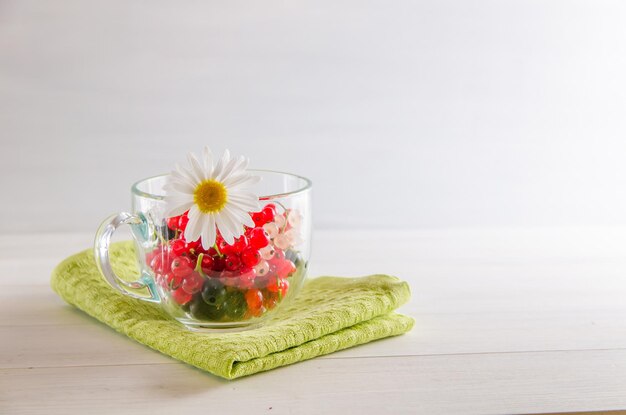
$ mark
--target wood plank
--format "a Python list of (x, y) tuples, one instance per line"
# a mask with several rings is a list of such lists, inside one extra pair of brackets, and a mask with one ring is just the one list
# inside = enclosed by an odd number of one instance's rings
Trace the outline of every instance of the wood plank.
[[(324, 358), (338, 358), (473, 353), (600, 349), (626, 349), (626, 325), (623, 318), (625, 314), (611, 311), (588, 311), (575, 313), (549, 312), (517, 313), (419, 314), (415, 329), (406, 335), (339, 352)], [(153, 363), (165, 361), (163, 356), (129, 339), (78, 311), (66, 309), (68, 324), (50, 325), (16, 325), (0, 326), (0, 338), (4, 339), (0, 344), (0, 368), (68, 366), (92, 364), (102, 365), (110, 364)]]
[(331, 360), (316, 359), (263, 374), (228, 382), (184, 365), (174, 364), (141, 364), (116, 366), (20, 369), (0, 369), (0, 407), (6, 414), (75, 414), (88, 412), (92, 414), (156, 414), (179, 413), (188, 411), (232, 414), (267, 413), (279, 414), (288, 413), (310, 414), (329, 413), (420, 413), (473, 414), (554, 412), (621, 409), (626, 408), (626, 351), (584, 351), (574, 352), (512, 353), (473, 355), (367, 358)]

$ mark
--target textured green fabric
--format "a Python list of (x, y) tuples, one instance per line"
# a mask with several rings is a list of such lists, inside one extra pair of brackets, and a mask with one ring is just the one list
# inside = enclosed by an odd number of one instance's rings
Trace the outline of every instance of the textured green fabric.
[[(281, 318), (271, 324), (255, 329), (232, 333), (202, 333), (190, 331), (169, 317), (155, 304), (133, 299), (117, 292), (106, 283), (96, 268), (92, 251), (88, 250), (65, 259), (53, 272), (51, 284), (53, 289), (66, 301), (106, 324), (141, 343), (170, 356), (224, 378), (231, 379), (272, 369), (375, 340), (404, 333), (410, 330), (414, 323), (412, 318), (391, 312), (410, 298), (409, 284), (391, 276), (379, 275), (357, 278), (320, 277), (308, 281), (296, 299), (288, 305)], [(132, 279), (136, 268), (133, 243), (124, 242), (111, 245), (111, 262), (120, 276)]]

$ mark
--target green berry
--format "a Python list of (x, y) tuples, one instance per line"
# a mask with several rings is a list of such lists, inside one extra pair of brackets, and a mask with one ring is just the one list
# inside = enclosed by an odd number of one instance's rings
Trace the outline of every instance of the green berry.
[(247, 309), (247, 305), (244, 294), (240, 291), (235, 289), (236, 290), (229, 291), (224, 305), (226, 317), (233, 321), (241, 319), (244, 315)]
[(208, 278), (205, 282), (202, 292), (201, 296), (205, 303), (211, 306), (221, 308), (226, 300), (227, 294), (226, 290), (222, 283), (218, 280), (213, 278)]

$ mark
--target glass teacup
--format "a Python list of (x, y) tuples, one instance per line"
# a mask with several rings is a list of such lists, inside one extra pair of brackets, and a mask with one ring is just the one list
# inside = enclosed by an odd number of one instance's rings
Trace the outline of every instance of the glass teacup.
[[(203, 248), (199, 241), (185, 241), (183, 232), (188, 216), (166, 217), (165, 193), (163, 189), (167, 176), (163, 175), (145, 179), (134, 184), (131, 189), (132, 213), (124, 212), (109, 217), (98, 229), (95, 241), (95, 256), (98, 267), (107, 282), (114, 288), (130, 297), (157, 303), (172, 317), (192, 329), (240, 329), (264, 323), (297, 294), (306, 275), (310, 253), (311, 229), (311, 182), (306, 178), (287, 173), (259, 170), (249, 170), (256, 175), (261, 176), (261, 181), (254, 185), (263, 209), (251, 215), (255, 223), (255, 228), (245, 228), (245, 233), (232, 244), (219, 240), (209, 249)], [(119, 225), (129, 225), (134, 239), (140, 276), (136, 281), (128, 282), (118, 277), (112, 269), (109, 259), (109, 245), (113, 233)]]

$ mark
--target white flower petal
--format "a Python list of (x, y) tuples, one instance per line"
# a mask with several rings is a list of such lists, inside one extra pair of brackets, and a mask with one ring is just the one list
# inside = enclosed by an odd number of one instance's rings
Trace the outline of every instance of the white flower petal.
[(218, 176), (215, 177), (215, 180), (222, 182), (224, 178), (228, 177), (237, 163), (237, 159), (233, 158), (226, 164)]
[(174, 205), (166, 211), (166, 217), (170, 217), (182, 215), (184, 213), (192, 207), (194, 203), (191, 201), (192, 202), (188, 202), (181, 204)]
[(225, 207), (219, 214), (224, 217), (224, 222), (228, 224), (230, 230), (234, 237), (236, 238), (242, 235), (244, 231), (242, 223), (232, 214), (230, 210)]
[(210, 178), (215, 179), (220, 176), (222, 171), (228, 163), (230, 159), (230, 153), (228, 149), (226, 149), (223, 155), (218, 162), (213, 171)]
[(210, 215), (206, 215), (205, 214), (206, 218), (203, 224), (203, 227), (201, 235), (202, 241), (202, 245), (204, 249), (208, 249), (215, 244), (216, 236), (215, 220), (213, 215), (209, 214)]
[(195, 190), (194, 186), (188, 182), (184, 182), (176, 180), (171, 180), (165, 184), (163, 188), (166, 192), (169, 191), (176, 191), (180, 193), (187, 194), (193, 194)]
[(248, 173), (243, 173), (245, 174), (232, 175), (223, 181), (224, 185), (228, 188), (243, 187), (249, 186), (260, 182), (261, 178), (260, 176), (251, 175)]
[(229, 194), (229, 201), (243, 210), (250, 212), (256, 212), (260, 210), (260, 205), (257, 199), (250, 199), (243, 197), (241, 197), (235, 194)]
[(186, 240), (192, 242), (198, 240), (201, 234), (201, 226), (200, 228), (201, 221), (200, 221), (202, 214), (199, 210), (195, 204), (190, 209), (188, 214), (189, 220), (185, 229), (184, 234)]
[(196, 181), (192, 175), (189, 175), (187, 171), (179, 166), (177, 163), (175, 166), (175, 170), (173, 170), (170, 174), (171, 177), (175, 178), (184, 182), (188, 182), (192, 184), (194, 184)]
[(205, 172), (207, 178), (211, 177), (211, 175), (213, 168), (213, 156), (209, 146), (205, 146), (203, 150), (203, 160)]
[(231, 231), (229, 226), (224, 217), (223, 212), (221, 212), (215, 215), (215, 220), (217, 228), (225, 241), (229, 244), (232, 244), (234, 241), (234, 237)]
[(231, 203), (226, 205), (224, 209), (229, 211), (230, 214), (239, 222), (249, 227), (255, 227), (254, 222), (248, 212), (235, 205)]
[(200, 182), (207, 179), (208, 177), (201, 164), (197, 158), (194, 153), (189, 153), (188, 156), (188, 160), (191, 167), (192, 171), (195, 175), (195, 176)]
[[(200, 213), (200, 218), (197, 225), (199, 228), (200, 237), (200, 241), (203, 247), (205, 243), (203, 239), (204, 239), (205, 230), (207, 229), (208, 224), (208, 220), (210, 216), (210, 215)], [(208, 246), (212, 246), (212, 244)], [(208, 239), (207, 242), (208, 244)]]

